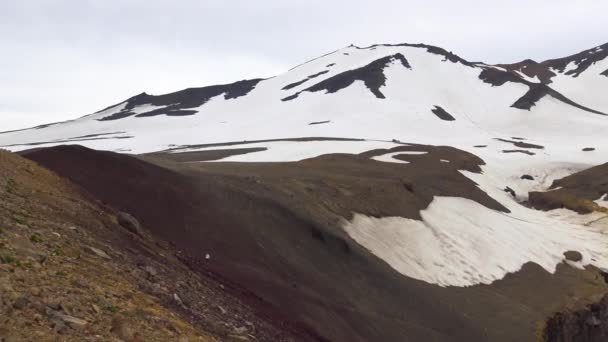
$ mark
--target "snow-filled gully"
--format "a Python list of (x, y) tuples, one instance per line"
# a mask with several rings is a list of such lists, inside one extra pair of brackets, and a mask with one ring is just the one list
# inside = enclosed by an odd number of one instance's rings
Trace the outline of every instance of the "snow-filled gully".
[[(343, 226), (346, 232), (357, 242), (385, 261), (397, 271), (406, 276), (442, 286), (470, 286), (478, 284), (489, 284), (519, 270), (525, 263), (534, 262), (549, 272), (554, 272), (557, 265), (565, 260), (564, 251), (579, 251), (582, 255), (582, 261), (573, 266), (593, 265), (608, 270), (608, 238), (601, 228), (608, 229), (598, 224), (584, 224), (599, 219), (603, 214), (576, 215), (565, 209), (543, 212), (527, 208), (519, 204), (502, 191), (496, 180), (486, 174), (462, 173), (477, 183), (483, 190), (510, 210), (509, 214), (492, 210), (472, 200), (455, 197), (435, 197), (429, 206), (421, 212), (422, 221), (396, 217), (375, 218), (355, 213), (354, 218)], [(486, 166), (484, 172), (490, 171)]]

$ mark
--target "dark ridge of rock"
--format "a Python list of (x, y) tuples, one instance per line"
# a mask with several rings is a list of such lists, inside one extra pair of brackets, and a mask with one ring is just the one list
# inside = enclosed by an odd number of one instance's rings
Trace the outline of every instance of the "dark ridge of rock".
[(525, 138), (517, 137), (511, 137), (511, 139), (518, 140), (525, 140)]
[[(502, 67), (512, 72), (519, 71), (530, 77), (537, 77), (543, 84), (551, 84), (552, 78), (556, 76), (552, 69), (558, 70), (560, 72), (564, 72), (566, 67), (573, 61), (577, 67), (565, 73), (565, 74), (573, 77), (577, 77), (595, 63), (608, 57), (608, 43), (599, 47), (601, 51), (597, 51), (598, 48), (589, 49), (573, 55), (566, 57), (544, 61), (540, 63), (530, 60), (526, 60), (518, 63), (510, 64), (501, 64), (496, 66)], [(601, 75), (608, 76), (608, 70)]]
[(582, 255), (580, 252), (576, 251), (567, 251), (563, 253), (565, 258), (570, 261), (577, 262), (581, 261), (582, 259)]
[[(135, 115), (135, 117), (147, 117), (159, 115), (179, 116), (184, 115), (192, 115), (196, 113), (195, 111), (186, 109), (202, 106), (213, 97), (218, 96), (223, 94), (226, 100), (233, 99), (247, 95), (263, 79), (242, 80), (231, 84), (219, 85), (197, 88), (190, 88), (172, 93), (156, 96), (143, 93), (129, 99), (123, 111), (98, 119), (100, 121), (116, 120)], [(130, 110), (140, 105), (148, 104), (156, 106), (164, 106), (164, 108), (154, 110), (136, 115)]]
[(501, 86), (508, 82), (519, 83), (528, 86), (529, 90), (520, 98), (515, 101), (511, 107), (524, 110), (529, 110), (538, 103), (539, 100), (546, 96), (551, 96), (560, 101), (580, 109), (586, 111), (596, 114), (604, 115), (608, 115), (608, 114), (583, 106), (569, 99), (562, 94), (549, 87), (548, 85), (541, 83), (534, 83), (524, 80), (513, 72), (499, 70), (492, 68), (486, 68), (480, 73), (479, 78), (485, 82), (490, 84), (493, 86)]
[(608, 68), (607, 70), (601, 73), (600, 75), (602, 75), (608, 77)]
[(520, 141), (516, 141), (505, 139), (499, 138), (495, 138), (495, 140), (510, 143), (517, 147), (529, 149), (544, 149), (544, 147), (540, 145), (530, 144), (532, 143), (527, 143)]
[[(413, 145), (386, 150), (370, 151), (360, 155), (334, 154), (292, 163), (240, 163), (170, 164), (163, 168), (129, 156), (69, 146), (40, 150), (27, 156), (78, 183), (86, 191), (109, 205), (131, 213), (155, 236), (171, 242), (180, 251), (180, 259), (196, 272), (221, 280), (227, 293), (233, 293), (245, 303), (257, 307), (258, 312), (296, 333), (296, 341), (478, 341), (482, 342), (531, 341), (538, 331), (538, 322), (572, 304), (575, 298), (585, 300), (606, 289), (606, 285), (594, 270), (581, 270), (560, 264), (553, 274), (532, 263), (525, 263), (520, 270), (490, 284), (465, 287), (441, 287), (403, 276), (351, 239), (342, 228), (343, 218), (350, 219), (353, 211), (376, 217), (395, 215), (411, 218), (427, 206), (435, 195), (466, 197), (500, 211), (501, 206), (460, 173), (459, 168), (480, 172), (482, 160), (472, 154), (449, 147)], [(426, 155), (403, 155), (417, 160), (407, 167), (394, 163), (378, 163), (369, 157), (387, 153), (412, 150), (427, 151)], [(528, 288), (542, 284), (543, 291), (530, 292)], [(448, 159), (452, 163), (441, 163), (439, 159)]]
[(136, 115), (136, 117), (150, 117), (159, 115), (174, 116), (187, 116), (196, 114), (198, 112), (195, 110), (187, 110), (173, 109), (161, 108), (152, 111), (143, 113)]
[(532, 207), (541, 210), (549, 210), (561, 208), (566, 208), (584, 214), (596, 211), (603, 211), (604, 209), (594, 202), (608, 192), (608, 163), (593, 167), (566, 177), (553, 181), (549, 191), (543, 192), (529, 192), (529, 202)]
[(529, 110), (541, 99), (548, 94), (553, 95), (558, 92), (551, 91), (552, 89), (543, 84), (532, 83), (524, 80), (513, 72), (508, 72), (492, 68), (486, 68), (480, 73), (479, 77), (481, 80), (494, 86), (502, 86), (508, 82), (524, 84), (529, 87), (529, 90), (510, 107), (526, 110)]
[(326, 120), (324, 121), (310, 122), (309, 125), (316, 125), (329, 123), (332, 121), (330, 120)]
[(534, 179), (531, 175), (525, 174), (521, 176), (520, 179), (525, 180), (534, 180)]
[(265, 147), (255, 147), (253, 148), (218, 149), (198, 151), (166, 153), (155, 153), (147, 154), (146, 157), (166, 159), (176, 162), (180, 162), (184, 163), (191, 162), (210, 161), (223, 159), (232, 156), (241, 155), (269, 150)]
[(520, 77), (513, 73), (500, 70), (493, 68), (484, 68), (478, 77), (483, 81), (494, 86), (501, 86), (508, 82), (526, 84), (526, 82)]
[(556, 312), (547, 322), (544, 331), (544, 342), (562, 342), (566, 341), (587, 342), (603, 342), (608, 341), (608, 296), (604, 296), (600, 301), (591, 304), (580, 310)]
[(300, 93), (297, 93), (286, 97), (280, 100), (283, 101), (289, 101), (297, 98), (299, 94)]
[(331, 63), (327, 65), (325, 66), (327, 67), (331, 67), (335, 65), (335, 63)]
[(514, 149), (512, 150), (502, 150), (503, 153), (520, 153), (530, 155), (535, 155), (535, 153), (526, 150), (522, 150)]
[(592, 65), (608, 57), (608, 43), (598, 47), (602, 50), (597, 52), (596, 48), (590, 49), (571, 56), (558, 59), (550, 60), (543, 62), (543, 65), (547, 67), (556, 69), (563, 72), (568, 65), (572, 62), (576, 63), (576, 68), (568, 71), (564, 74), (574, 77), (577, 77)]
[(305, 78), (305, 79), (292, 83), (289, 84), (283, 87), (282, 90), (288, 90), (296, 87), (302, 84), (303, 84), (309, 80), (309, 78)]
[(334, 93), (349, 86), (357, 80), (363, 81), (368, 89), (378, 98), (385, 98), (383, 94), (380, 92), (380, 88), (385, 85), (386, 79), (384, 72), (384, 68), (394, 61), (398, 61), (406, 68), (411, 69), (410, 64), (402, 54), (398, 53), (394, 55), (384, 57), (374, 61), (363, 67), (343, 72), (328, 78), (291, 96), (282, 99), (282, 101), (288, 101), (297, 98), (299, 94), (305, 91), (310, 92), (326, 91), (326, 93)]
[(583, 148), (582, 151), (586, 152), (595, 151), (595, 148), (591, 147), (585, 147), (587, 148)]
[(108, 116), (98, 119), (96, 120), (100, 121), (104, 121), (117, 120), (129, 117), (136, 114), (127, 110), (124, 110), (117, 113), (112, 114)]
[(321, 75), (325, 74), (329, 72), (328, 70), (323, 70), (325, 71), (322, 71), (312, 75), (310, 75), (306, 78), (300, 81), (289, 84), (282, 88), (282, 90), (288, 90), (296, 87), (304, 83)]
[(507, 69), (512, 72), (515, 71), (520, 71), (525, 75), (532, 78), (537, 77), (541, 82), (546, 84), (551, 83), (551, 78), (557, 75), (548, 68), (540, 63), (537, 62), (530, 59), (525, 60), (517, 63), (511, 64), (500, 64), (496, 66)]
[(451, 52), (439, 47), (425, 44), (413, 44), (404, 43), (400, 44), (377, 44), (367, 47), (363, 48), (357, 47), (355, 48), (362, 49), (374, 49), (379, 46), (390, 47), (403, 46), (407, 47), (424, 48), (429, 53), (442, 56), (444, 57), (444, 61), (449, 61), (453, 63), (460, 63), (467, 66), (473, 67), (477, 64), (468, 61)]
[(442, 120), (447, 121), (453, 121), (456, 119), (455, 118), (441, 107), (439, 106), (435, 106), (435, 108), (431, 110), (436, 116)]
[(529, 110), (538, 103), (539, 100), (550, 93), (550, 89), (546, 85), (542, 84), (539, 84), (535, 86), (531, 86), (529, 90), (523, 96), (513, 103), (511, 107), (524, 110)]
[(312, 79), (324, 74), (328, 73), (329, 71), (330, 70), (326, 70), (319, 72), (312, 75), (308, 76), (308, 79)]
[(472, 147), (479, 148), (484, 148), (488, 146), (486, 145), (475, 145)]

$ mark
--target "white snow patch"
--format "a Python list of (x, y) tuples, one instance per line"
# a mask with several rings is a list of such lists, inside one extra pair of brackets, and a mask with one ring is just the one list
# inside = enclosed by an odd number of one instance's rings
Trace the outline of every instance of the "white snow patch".
[(598, 213), (580, 215), (564, 209), (547, 212), (532, 210), (520, 205), (502, 191), (504, 178), (495, 172), (498, 168), (485, 167), (482, 174), (462, 172), (490, 196), (512, 211), (508, 213), (493, 210), (471, 200), (455, 197), (435, 197), (427, 209), (420, 211), (421, 221), (398, 217), (375, 218), (355, 213), (353, 220), (344, 224), (344, 229), (353, 239), (390, 264), (395, 270), (409, 277), (444, 286), (470, 286), (478, 284), (489, 284), (519, 270), (525, 263), (534, 262), (550, 272), (554, 272), (557, 264), (564, 261), (563, 253), (570, 250), (578, 251), (584, 256), (581, 265), (592, 264), (602, 269), (608, 269), (608, 222), (604, 222), (605, 215)]
[(372, 159), (377, 161), (386, 162), (396, 163), (409, 164), (409, 163), (410, 162), (397, 159), (394, 158), (395, 155), (405, 154), (401, 152), (392, 152), (394, 153), (390, 153), (379, 156), (375, 156), (370, 159)]
[(478, 284), (489, 284), (519, 270), (525, 263), (534, 262), (551, 272), (564, 260), (563, 253), (569, 250), (579, 251), (583, 256), (583, 264), (593, 264), (601, 268), (608, 268), (608, 238), (601, 232), (591, 227), (566, 223), (531, 212), (507, 214), (489, 209), (473, 201), (461, 198), (436, 197), (426, 210), (421, 211), (422, 221), (398, 217), (374, 218), (358, 214), (343, 227), (353, 239), (390, 264), (394, 269), (407, 276), (443, 286), (470, 286)]
[(531, 77), (527, 75), (520, 71), (516, 70), (516, 73), (523, 79), (533, 83), (542, 83), (536, 74), (534, 77)]

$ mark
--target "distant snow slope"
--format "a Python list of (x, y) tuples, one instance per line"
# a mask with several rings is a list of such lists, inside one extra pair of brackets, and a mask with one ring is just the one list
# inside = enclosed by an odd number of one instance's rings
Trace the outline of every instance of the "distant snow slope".
[[(583, 263), (608, 268), (608, 241), (597, 228), (582, 225), (570, 215), (538, 212), (523, 207), (515, 201), (526, 200), (528, 191), (547, 189), (553, 179), (608, 161), (608, 101), (605, 95), (608, 84), (608, 46), (598, 47), (569, 57), (538, 63), (529, 60), (511, 65), (495, 66), (469, 62), (438, 47), (402, 44), (344, 48), (302, 64), (283, 74), (264, 80), (248, 80), (225, 85), (188, 89), (160, 96), (141, 94), (96, 113), (67, 122), (0, 134), (0, 146), (14, 151), (63, 144), (78, 144), (97, 149), (134, 153), (144, 153), (171, 149), (175, 152), (257, 147), (252, 152), (226, 157), (225, 161), (293, 161), (330, 153), (355, 153), (407, 143), (453, 146), (481, 157), (487, 164), (482, 175), (469, 175), (489, 194), (511, 210), (510, 214), (498, 213), (463, 198), (436, 198), (421, 214), (422, 222), (399, 218), (370, 218), (357, 215), (343, 226), (351, 236), (403, 274), (437, 284), (460, 286), (491, 282), (519, 269), (525, 262), (533, 261), (550, 271), (563, 259), (562, 252), (574, 248), (583, 254)], [(283, 139), (306, 137), (352, 138), (354, 141), (287, 141)], [(401, 162), (388, 155), (374, 158), (384, 162)], [(228, 146), (191, 146), (233, 142), (240, 144)], [(514, 191), (516, 199), (507, 196), (502, 190), (507, 186)], [(533, 179), (521, 179), (526, 174)]]

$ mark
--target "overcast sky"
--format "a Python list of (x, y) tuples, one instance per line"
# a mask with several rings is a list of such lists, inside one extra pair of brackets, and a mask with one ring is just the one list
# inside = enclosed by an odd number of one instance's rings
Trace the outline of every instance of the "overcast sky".
[(235, 81), (241, 79), (276, 75), (301, 62), (352, 43), (363, 46), (379, 43), (426, 43), (441, 46), (469, 60), (492, 63), (513, 62), (528, 58), (539, 60), (564, 56), (608, 42), (608, 0), (511, 0), (507, 1), (439, 0), (416, 1), (294, 0), (1, 0), (0, 5), (0, 131), (72, 118), (91, 113), (144, 91), (156, 94), (192, 87)]

